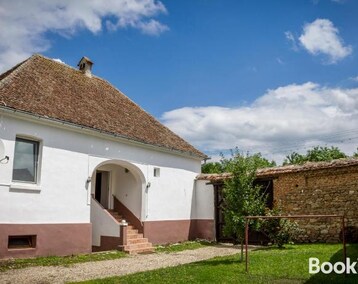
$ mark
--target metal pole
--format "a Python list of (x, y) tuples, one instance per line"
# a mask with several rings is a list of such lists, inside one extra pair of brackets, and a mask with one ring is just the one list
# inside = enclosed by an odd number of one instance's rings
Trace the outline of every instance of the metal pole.
[[(345, 232), (345, 218), (343, 214), (342, 219), (342, 233), (343, 249), (343, 263), (346, 263), (346, 247)], [(347, 269), (346, 271), (345, 269), (345, 275), (346, 273)]]
[(248, 231), (249, 226), (248, 225), (248, 220), (249, 222), (248, 218), (246, 218), (245, 231), (245, 254), (246, 270), (247, 274), (248, 272), (248, 241), (249, 235), (248, 233), (249, 229)]

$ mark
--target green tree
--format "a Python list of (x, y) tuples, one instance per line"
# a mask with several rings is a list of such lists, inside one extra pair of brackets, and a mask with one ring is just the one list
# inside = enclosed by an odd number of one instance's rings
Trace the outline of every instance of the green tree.
[[(228, 159), (222, 158), (222, 164), (225, 170), (226, 171), (232, 173), (232, 178), (225, 181), (224, 186), (224, 221), (225, 219), (224, 231), (225, 235), (234, 238), (235, 243), (241, 243), (241, 262), (243, 258), (243, 247), (245, 236), (245, 216), (254, 215), (264, 215), (266, 203), (266, 195), (261, 190), (260, 186), (254, 186), (253, 184), (255, 180), (257, 169), (264, 166), (268, 166), (273, 164), (262, 158), (261, 154), (248, 155), (248, 153), (244, 154), (237, 149), (232, 152), (232, 157)], [(250, 222), (250, 227), (253, 228), (259, 224), (255, 221)]]
[(286, 156), (285, 161), (284, 159), (283, 165), (294, 164), (302, 164), (307, 161), (306, 158), (307, 157), (296, 152), (294, 152)]
[(202, 173), (209, 174), (217, 173), (221, 173), (223, 172), (223, 168), (221, 163), (219, 162), (210, 162), (208, 163), (204, 163), (201, 168)]
[(357, 146), (357, 151), (353, 153), (353, 157), (356, 158), (358, 158), (358, 148)]
[[(207, 174), (219, 173), (230, 172), (230, 159), (226, 159), (224, 155), (221, 152), (221, 157), (222, 157), (220, 162), (210, 162), (202, 164), (202, 165), (201, 169), (202, 173)], [(265, 158), (260, 154), (262, 153), (255, 153), (257, 154), (251, 156), (251, 158), (255, 160), (255, 164), (256, 163), (258, 168), (263, 168), (276, 166), (276, 165), (275, 161), (270, 161)], [(235, 148), (235, 150), (231, 150), (231, 157), (233, 157), (238, 150), (238, 148)]]
[(300, 154), (296, 152), (294, 152), (287, 156), (286, 157), (283, 163), (283, 165), (294, 164), (302, 164), (309, 161), (311, 162), (330, 161), (334, 160), (335, 159), (345, 158), (348, 156), (338, 148), (333, 146), (329, 147), (328, 147), (317, 146), (307, 151), (305, 155)]

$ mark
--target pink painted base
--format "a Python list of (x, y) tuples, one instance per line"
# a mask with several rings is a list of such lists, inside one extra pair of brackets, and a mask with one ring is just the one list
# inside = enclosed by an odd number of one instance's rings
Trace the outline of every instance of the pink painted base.
[[(50, 256), (57, 255), (61, 256), (91, 252), (92, 238), (92, 233), (91, 232), (92, 226), (89, 222), (88, 224), (0, 224), (0, 258), (21, 258), (41, 256)], [(16, 249), (8, 249), (8, 236), (15, 236), (18, 235), (36, 235), (36, 248)]]
[(163, 244), (180, 242), (190, 240), (201, 239), (214, 240), (215, 238), (214, 220), (197, 220), (181, 220), (159, 221), (150, 221), (144, 222), (144, 237), (148, 238), (151, 243), (156, 244)]

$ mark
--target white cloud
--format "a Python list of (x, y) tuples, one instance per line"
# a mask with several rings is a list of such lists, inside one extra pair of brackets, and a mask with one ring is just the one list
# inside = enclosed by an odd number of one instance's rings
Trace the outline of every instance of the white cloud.
[(305, 24), (303, 30), (303, 34), (298, 38), (303, 47), (310, 53), (314, 55), (322, 54), (328, 56), (329, 62), (327, 63), (335, 63), (340, 60), (346, 57), (352, 53), (352, 47), (348, 45), (345, 45), (343, 41), (340, 37), (338, 28), (336, 28), (330, 20), (326, 19), (317, 19), (311, 23)]
[(65, 62), (58, 58), (54, 58), (53, 60), (59, 63), (66, 64)]
[(356, 77), (352, 77), (348, 78), (351, 79), (353, 81), (358, 82), (358, 76), (354, 76)]
[(249, 106), (235, 107), (221, 107), (217, 106), (201, 107), (187, 107), (173, 110), (163, 114), (162, 121), (171, 129), (204, 151), (214, 154), (225, 149), (231, 149), (237, 146), (244, 151), (261, 152), (271, 158), (281, 161), (284, 156), (293, 151), (304, 151), (308, 147), (319, 145), (336, 145), (348, 152), (354, 151), (358, 143), (358, 88), (352, 89), (327, 88), (311, 82), (299, 85), (295, 84), (284, 86), (268, 91)]
[(77, 31), (81, 29), (86, 29), (95, 34), (100, 32), (103, 28), (103, 21), (110, 30), (129, 27), (137, 29), (145, 34), (154, 35), (158, 35), (169, 28), (152, 18), (159, 14), (167, 12), (165, 7), (160, 1), (154, 0), (108, 0), (104, 1), (92, 0), (79, 0), (75, 1), (71, 0), (29, 0), (25, 1), (17, 0), (10, 1), (0, 1), (0, 71), (3, 71), (36, 52), (42, 52), (48, 50), (51, 44), (46, 38), (46, 33), (53, 32), (69, 37)]
[(294, 51), (298, 51), (298, 46), (296, 42), (296, 40), (292, 32), (288, 31), (287, 31), (284, 33), (286, 38), (291, 44), (292, 48)]
[(167, 31), (169, 29), (168, 27), (163, 25), (157, 21), (152, 19), (150, 21), (146, 22), (142, 22), (138, 24), (138, 28), (140, 28), (141, 29), (143, 33), (150, 35), (158, 35), (163, 32)]

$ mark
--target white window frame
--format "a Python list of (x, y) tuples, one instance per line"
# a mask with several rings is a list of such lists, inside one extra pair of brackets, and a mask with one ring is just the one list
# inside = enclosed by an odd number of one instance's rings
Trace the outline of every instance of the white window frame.
[[(12, 181), (11, 188), (20, 189), (25, 189), (40, 190), (39, 186), (40, 184), (41, 171), (42, 149), (42, 140), (39, 139), (35, 137), (22, 135), (16, 135), (14, 149), (14, 160), (15, 158), (15, 147), (17, 139), (37, 143), (37, 157), (34, 181), (26, 181), (18, 180), (14, 179), (14, 167), (12, 170)], [(13, 161), (13, 168), (14, 166), (14, 162), (16, 161)]]

